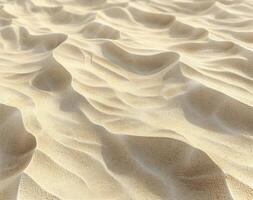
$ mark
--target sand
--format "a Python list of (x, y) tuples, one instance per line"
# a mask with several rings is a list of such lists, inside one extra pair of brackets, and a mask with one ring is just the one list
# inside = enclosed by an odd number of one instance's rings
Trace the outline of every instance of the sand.
[(0, 0), (0, 200), (197, 200), (253, 200), (253, 0), (248, 0)]

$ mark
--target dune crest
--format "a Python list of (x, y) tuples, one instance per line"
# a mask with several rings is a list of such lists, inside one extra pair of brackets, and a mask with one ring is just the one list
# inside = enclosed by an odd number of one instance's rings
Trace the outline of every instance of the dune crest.
[(0, 6), (0, 200), (85, 200), (175, 200), (253, 200), (253, 19), (253, 4), (251, 0), (183, 0), (175, 1), (153, 0), (1, 0)]

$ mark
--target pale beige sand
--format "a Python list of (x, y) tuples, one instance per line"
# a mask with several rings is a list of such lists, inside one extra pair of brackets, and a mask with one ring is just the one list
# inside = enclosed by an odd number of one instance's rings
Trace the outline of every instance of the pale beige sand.
[(253, 20), (253, 0), (247, 0), (0, 0), (0, 200), (199, 200), (253, 200)]

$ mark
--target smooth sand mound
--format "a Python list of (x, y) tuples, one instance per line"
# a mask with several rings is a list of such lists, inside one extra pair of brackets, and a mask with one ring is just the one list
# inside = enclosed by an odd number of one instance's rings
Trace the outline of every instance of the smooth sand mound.
[(253, 200), (253, 40), (253, 4), (251, 0), (182, 0), (176, 1), (152, 0), (0, 0), (0, 200), (177, 200)]

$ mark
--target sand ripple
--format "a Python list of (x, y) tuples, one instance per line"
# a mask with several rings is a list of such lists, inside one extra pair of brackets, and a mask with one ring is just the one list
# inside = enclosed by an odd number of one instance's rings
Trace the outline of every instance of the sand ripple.
[(0, 188), (0, 199), (37, 200), (41, 199), (64, 200), (110, 200), (233, 200), (253, 200), (253, 32), (253, 4), (251, 0), (188, 0), (182, 1), (144, 0), (0, 0)]

